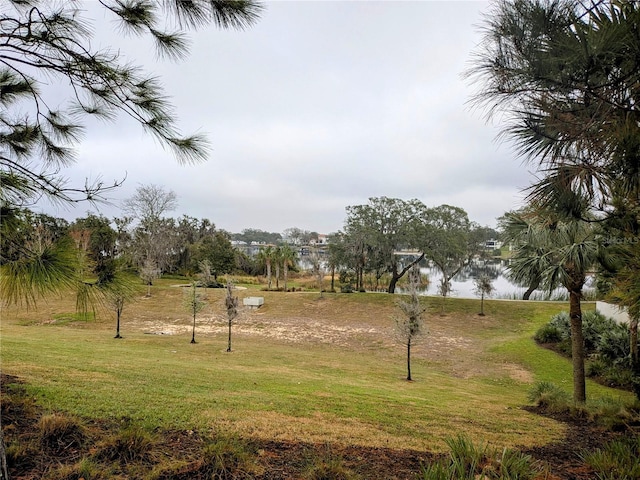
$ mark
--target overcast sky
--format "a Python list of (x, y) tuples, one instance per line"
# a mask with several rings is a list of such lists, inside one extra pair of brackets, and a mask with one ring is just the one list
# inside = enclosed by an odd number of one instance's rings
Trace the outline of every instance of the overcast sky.
[[(208, 163), (182, 167), (156, 142), (144, 134), (140, 126), (122, 117), (112, 124), (91, 123), (80, 148), (78, 164), (64, 172), (73, 183), (100, 176), (106, 181), (126, 177), (125, 185), (110, 195), (113, 205), (101, 205), (97, 211), (109, 217), (122, 215), (118, 204), (142, 184), (157, 184), (176, 192), (180, 207), (169, 216), (187, 215), (210, 219), (218, 227), (235, 233), (250, 227), (278, 233), (291, 226), (327, 234), (343, 228), (346, 206), (366, 203), (369, 197), (417, 198), (430, 207), (445, 203), (466, 209), (471, 220), (494, 227), (496, 217), (520, 205), (522, 189), (531, 183), (531, 174), (508, 146), (495, 141), (501, 125), (485, 123), (482, 112), (472, 110), (467, 104), (474, 87), (461, 77), (480, 39), (479, 24), (490, 3), (482, 1), (268, 1), (260, 22), (246, 31), (222, 31), (212, 27), (193, 34), (190, 56), (180, 63), (156, 62), (149, 44), (127, 41), (113, 36), (110, 21), (94, 3), (88, 10), (97, 20), (98, 37), (93, 46), (119, 45), (128, 59), (143, 64), (148, 72), (160, 75), (174, 104), (184, 133), (206, 132), (213, 147)], [(85, 204), (73, 210), (47, 210), (70, 220), (94, 209)]]

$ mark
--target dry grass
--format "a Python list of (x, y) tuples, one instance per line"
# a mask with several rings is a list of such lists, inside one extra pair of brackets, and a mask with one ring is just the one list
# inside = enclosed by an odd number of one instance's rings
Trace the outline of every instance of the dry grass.
[(24, 377), (44, 403), (85, 417), (130, 417), (154, 427), (203, 428), (231, 432), (250, 438), (334, 443), (381, 447), (445, 450), (445, 439), (458, 432), (466, 432), (472, 438), (502, 446), (541, 445), (563, 437), (565, 426), (548, 419), (538, 417), (518, 408), (526, 401), (526, 391), (539, 373), (491, 351), (494, 347), (526, 336), (565, 305), (500, 301), (486, 302), (484, 318), (477, 315), (478, 302), (450, 299), (447, 316), (438, 315), (439, 303), (430, 299), (429, 334), (413, 351), (415, 383), (404, 382), (404, 349), (393, 342), (393, 316), (397, 314), (394, 297), (384, 294), (337, 294), (265, 292), (257, 288), (236, 291), (239, 297), (263, 296), (266, 304), (258, 310), (244, 310), (233, 327), (234, 352), (225, 354), (227, 329), (223, 289), (206, 290), (207, 306), (198, 316), (196, 338), (199, 344), (189, 346), (192, 317), (182, 305), (184, 290), (176, 281), (161, 280), (152, 289), (152, 298), (141, 297), (125, 307), (121, 326), (122, 340), (115, 340), (115, 315), (100, 310), (95, 321), (58, 320), (61, 313), (73, 313), (73, 298), (53, 298), (41, 303), (35, 312), (12, 307), (2, 311), (3, 372)]

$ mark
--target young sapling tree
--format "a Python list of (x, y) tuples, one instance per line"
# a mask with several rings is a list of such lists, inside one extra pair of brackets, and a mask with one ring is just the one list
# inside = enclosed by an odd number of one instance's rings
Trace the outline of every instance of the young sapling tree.
[(395, 318), (395, 329), (396, 337), (400, 343), (406, 346), (407, 356), (407, 381), (412, 381), (411, 366), (411, 349), (420, 337), (428, 333), (424, 318), (426, 307), (421, 304), (418, 293), (421, 283), (421, 277), (419, 267), (415, 264), (409, 272), (408, 279), (408, 299), (399, 301), (398, 306), (402, 313), (402, 315)]
[(196, 342), (195, 337), (196, 319), (197, 313), (201, 311), (205, 307), (206, 303), (202, 295), (197, 292), (197, 286), (196, 282), (192, 282), (192, 287), (188, 293), (185, 298), (185, 306), (193, 316), (192, 338), (190, 343), (195, 344)]
[(485, 273), (474, 279), (474, 291), (481, 299), (481, 309), (479, 315), (484, 317), (484, 300), (485, 296), (490, 297), (494, 290), (493, 280)]
[(233, 287), (231, 282), (227, 282), (226, 291), (226, 296), (225, 303), (227, 311), (228, 325), (228, 345), (227, 352), (231, 352), (231, 341), (232, 325), (234, 320), (238, 314), (238, 297), (233, 295), (232, 291)]

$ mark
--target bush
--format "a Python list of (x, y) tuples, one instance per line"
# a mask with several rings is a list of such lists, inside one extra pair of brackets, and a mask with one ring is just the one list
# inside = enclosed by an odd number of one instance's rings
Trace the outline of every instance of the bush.
[(613, 441), (609, 443), (602, 448), (590, 453), (581, 454), (583, 459), (594, 471), (597, 479), (605, 480), (640, 479), (640, 436), (635, 436)]
[(341, 293), (353, 293), (354, 291), (353, 285), (349, 284), (345, 285), (342, 285), (340, 288)]
[(614, 324), (609, 330), (602, 332), (597, 342), (597, 351), (603, 358), (616, 363), (623, 363), (630, 367), (630, 336), (627, 327), (623, 325)]
[(465, 436), (460, 435), (455, 438), (448, 439), (447, 443), (450, 449), (450, 460), (437, 462), (427, 466), (423, 466), (420, 478), (424, 480), (470, 480), (483, 479), (488, 480), (492, 479), (499, 480), (530, 480), (541, 477), (541, 469), (530, 456), (514, 450), (504, 449), (500, 452), (490, 448), (486, 445), (477, 446)]
[(606, 317), (597, 311), (588, 311), (583, 314), (583, 319), (582, 324), (585, 349), (585, 353), (592, 353), (598, 350), (598, 344), (601, 337), (604, 333), (621, 328), (613, 319)]
[(603, 358), (599, 355), (595, 355), (586, 363), (585, 368), (585, 373), (587, 377), (600, 377), (604, 378), (609, 368), (609, 362)]
[(605, 427), (610, 430), (625, 430), (630, 423), (634, 423), (638, 421), (637, 412), (618, 398), (606, 397), (602, 397), (588, 402), (587, 407), (588, 416), (591, 420)]
[(560, 335), (562, 340), (568, 339), (571, 337), (570, 318), (568, 312), (564, 311), (557, 314), (552, 317), (548, 324), (549, 325), (556, 328)]
[(568, 411), (572, 402), (570, 394), (556, 385), (550, 382), (537, 382), (529, 392), (528, 399), (539, 407), (543, 408), (551, 412), (564, 412)]
[(563, 339), (561, 331), (555, 326), (550, 324), (546, 324), (541, 327), (537, 331), (534, 336), (534, 340), (538, 343), (544, 344), (551, 343), (559, 343)]

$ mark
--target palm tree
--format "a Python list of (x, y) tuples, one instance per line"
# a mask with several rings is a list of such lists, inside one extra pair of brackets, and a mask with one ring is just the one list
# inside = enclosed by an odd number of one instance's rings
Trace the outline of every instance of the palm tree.
[(276, 286), (276, 290), (279, 291), (280, 268), (281, 264), (281, 246), (275, 246), (273, 250), (272, 263), (275, 267)]
[(257, 257), (261, 264), (265, 265), (267, 278), (267, 290), (271, 290), (272, 281), (271, 276), (271, 270), (274, 253), (273, 246), (269, 245), (265, 247), (262, 247), (258, 253)]
[(551, 291), (558, 284), (565, 288), (569, 294), (572, 350), (574, 401), (583, 404), (586, 400), (586, 391), (584, 361), (584, 341), (582, 327), (582, 312), (581, 308), (582, 292), (588, 273), (598, 262), (600, 251), (596, 236), (596, 229), (592, 223), (570, 217), (563, 218), (550, 212), (533, 208), (511, 213), (505, 214), (505, 220), (515, 251), (509, 269), (514, 278), (524, 278), (532, 271), (541, 272), (543, 285)]
[(286, 293), (287, 289), (288, 273), (289, 267), (294, 266), (297, 260), (297, 254), (295, 250), (291, 248), (290, 244), (284, 244), (280, 249), (280, 256), (283, 266), (283, 270), (284, 290)]

